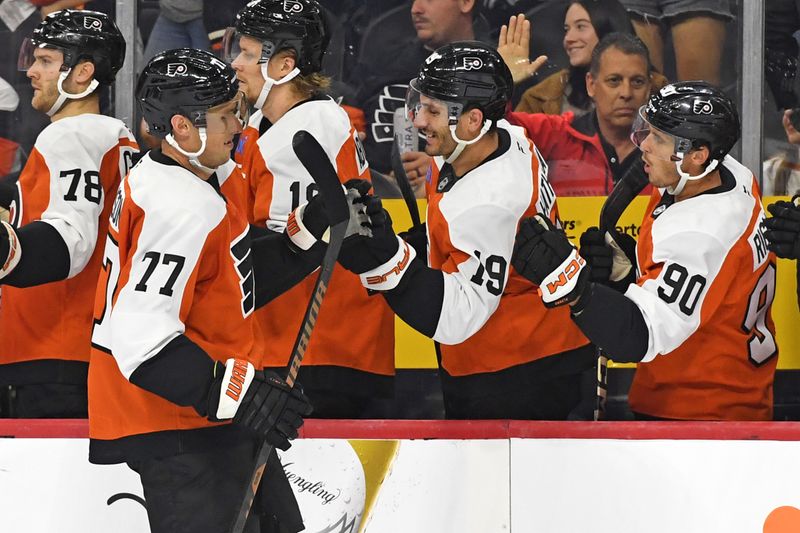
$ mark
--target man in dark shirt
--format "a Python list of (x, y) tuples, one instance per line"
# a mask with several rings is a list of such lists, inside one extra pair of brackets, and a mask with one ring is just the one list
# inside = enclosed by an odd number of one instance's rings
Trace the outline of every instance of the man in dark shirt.
[[(371, 168), (380, 172), (388, 173), (391, 169), (390, 159), (394, 134), (394, 110), (403, 108), (409, 80), (415, 76), (421, 63), (436, 49), (453, 41), (478, 39), (487, 42), (485, 19), (475, 19), (476, 2), (452, 0), (415, 0), (411, 6), (411, 27), (406, 18), (390, 17), (365, 32), (365, 41), (354, 78), (358, 86), (358, 105), (364, 112), (367, 126), (365, 148)], [(430, 160), (423, 152), (413, 150), (402, 155), (412, 185), (417, 186), (423, 183)]]
[(612, 32), (595, 47), (587, 80), (587, 90), (594, 103), (594, 110), (577, 118), (570, 112), (560, 115), (534, 114), (511, 112), (506, 116), (511, 123), (524, 127), (549, 166), (548, 174), (550, 182), (558, 196), (601, 196), (609, 194), (615, 183), (628, 171), (642, 171), (642, 162), (630, 137), (631, 127), (640, 107), (645, 104), (650, 92), (650, 66), (647, 49), (637, 37)]

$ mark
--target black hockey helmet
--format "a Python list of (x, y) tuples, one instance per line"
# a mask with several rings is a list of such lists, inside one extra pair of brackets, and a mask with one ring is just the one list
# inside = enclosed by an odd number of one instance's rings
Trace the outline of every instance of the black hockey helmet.
[(74, 67), (80, 60), (90, 60), (95, 66), (94, 78), (101, 83), (108, 84), (113, 83), (116, 74), (123, 65), (126, 47), (126, 43), (117, 25), (104, 13), (92, 11), (67, 9), (52, 13), (42, 20), (29, 38), (24, 41), (20, 51), (19, 66), (20, 70), (27, 70), (33, 63), (33, 49), (42, 47), (59, 49), (64, 55), (62, 69), (67, 70)]
[(462, 112), (471, 108), (477, 108), (483, 111), (485, 119), (496, 121), (504, 117), (507, 105), (511, 100), (513, 92), (513, 80), (510, 70), (496, 50), (490, 46), (478, 41), (460, 41), (448, 44), (439, 48), (424, 61), (417, 76), (410, 84), (411, 89), (423, 95), (445, 102), (454, 102), (462, 105)]
[(740, 119), (734, 102), (720, 90), (705, 81), (682, 81), (665, 86), (649, 100), (640, 112), (640, 119), (634, 126), (633, 131), (634, 143), (640, 144), (645, 137), (641, 137), (641, 128), (636, 126), (643, 120), (658, 129), (675, 137), (675, 152), (681, 154), (705, 145), (709, 147), (711, 160), (721, 160), (732, 148), (739, 139), (741, 132)]
[(225, 57), (230, 63), (234, 59), (232, 51), (236, 46), (237, 36), (245, 35), (261, 41), (263, 45), (261, 62), (266, 62), (274, 53), (288, 49), (295, 51), (297, 67), (302, 75), (306, 75), (321, 71), (322, 61), (330, 39), (330, 34), (324, 13), (319, 3), (315, 0), (251, 0), (236, 16), (233, 31), (226, 34), (225, 45)]
[(183, 48), (162, 52), (150, 60), (139, 77), (136, 90), (136, 97), (151, 134), (161, 139), (171, 132), (170, 118), (175, 115), (182, 115), (188, 117), (195, 126), (205, 126), (206, 110), (232, 100), (239, 92), (235, 72), (231, 67), (209, 52), (190, 48)]

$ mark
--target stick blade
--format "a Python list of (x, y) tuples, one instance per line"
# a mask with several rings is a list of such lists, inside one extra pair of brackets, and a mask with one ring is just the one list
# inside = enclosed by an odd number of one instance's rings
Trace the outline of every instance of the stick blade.
[(300, 130), (294, 134), (292, 141), (293, 149), (303, 167), (307, 170), (318, 186), (320, 192), (323, 196), (330, 225), (330, 227), (349, 219), (349, 210), (339, 177), (327, 154), (312, 134), (304, 130)]

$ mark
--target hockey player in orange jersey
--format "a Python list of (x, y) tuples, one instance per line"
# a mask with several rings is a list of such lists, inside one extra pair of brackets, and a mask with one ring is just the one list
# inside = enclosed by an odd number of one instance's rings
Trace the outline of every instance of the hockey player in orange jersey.
[[(330, 35), (320, 5), (314, 0), (255, 0), (241, 10), (225, 38), (226, 57), (236, 71), (242, 88), (255, 111), (235, 153), (235, 160), (241, 167), (249, 184), (250, 222), (271, 232), (283, 232), (291, 212), (300, 213), (316, 191), (316, 186), (291, 149), (292, 135), (300, 129), (310, 131), (325, 149), (342, 182), (355, 178), (370, 179), (367, 160), (356, 131), (350, 123), (347, 114), (324, 92), (329, 80), (319, 73)], [(337, 265), (299, 375), (315, 408), (315, 416), (326, 418), (358, 418), (387, 416), (382, 406), (393, 395), (394, 355), (394, 315), (381, 298), (370, 297), (355, 276)], [(309, 278), (256, 313), (258, 333), (257, 342), (262, 348), (265, 367), (284, 367), (287, 363), (296, 330), (301, 320), (315, 280)]]
[(426, 153), (435, 157), (427, 181), (427, 240), (413, 247), (396, 237), (378, 199), (363, 198), (372, 221), (372, 238), (356, 237), (344, 243), (339, 262), (360, 276), (364, 286), (381, 292), (394, 311), (410, 325), (437, 342), (446, 417), (460, 418), (566, 419), (581, 400), (581, 374), (593, 365), (594, 349), (570, 320), (566, 309), (547, 310), (533, 285), (511, 269), (510, 260), (516, 229), (521, 218), (543, 211), (554, 223), (557, 219), (556, 198), (547, 179), (546, 165), (523, 130), (502, 120), (511, 97), (513, 82), (507, 66), (493, 48), (476, 41), (459, 41), (435, 50), (421, 65), (418, 76), (410, 82), (406, 106), (416, 127), (427, 136)]
[(121, 121), (100, 114), (99, 90), (112, 83), (124, 60), (125, 42), (118, 28), (104, 13), (66, 10), (46, 16), (20, 50), (20, 68), (26, 71), (34, 91), (31, 104), (35, 110), (49, 115), (52, 121), (37, 137), (31, 154), (21, 174), (10, 210), (10, 224), (0, 223), (0, 282), (3, 286), (0, 320), (0, 385), (12, 385), (11, 417), (86, 417), (86, 371), (89, 359), (92, 306), (110, 209), (121, 177), (125, 175), (138, 148), (131, 133)]
[(624, 272), (631, 272), (624, 294), (589, 280), (590, 268), (603, 269), (598, 250), (581, 250), (582, 258), (561, 233), (549, 227), (541, 216), (522, 224), (515, 252), (515, 266), (522, 274), (541, 285), (545, 301), (552, 305), (569, 304), (573, 321), (615, 361), (639, 362), (629, 394), (630, 409), (640, 419), (726, 420), (771, 420), (773, 405), (773, 381), (778, 352), (771, 313), (775, 289), (775, 256), (768, 249), (762, 226), (764, 214), (754, 174), (728, 154), (740, 135), (739, 117), (734, 104), (723, 92), (700, 80), (666, 85), (641, 108), (631, 136), (640, 149), (650, 183), (655, 187), (642, 224), (634, 258), (628, 258), (621, 249), (609, 250), (604, 255), (612, 258), (614, 282), (624, 282)]
[[(101, 464), (126, 463), (141, 476), (151, 533), (182, 531), (228, 532), (253, 474), (256, 453), (264, 441), (285, 451), (311, 409), (299, 386), (290, 389), (280, 376), (257, 369), (261, 356), (254, 345), (253, 311), (303, 278), (320, 265), (322, 245), (301, 253), (288, 245), (292, 236), (277, 234), (252, 239), (246, 216), (224, 192), (230, 180), (241, 180), (237, 166), (230, 159), (234, 136), (243, 129), (248, 107), (231, 68), (209, 52), (181, 48), (156, 55), (143, 70), (135, 92), (151, 134), (163, 140), (160, 147), (147, 153), (120, 184), (112, 211), (96, 298), (89, 379), (90, 461)], [(269, 533), (292, 533), (304, 529), (298, 507), (279, 460), (272, 451), (245, 530)], [(302, 215), (301, 222), (321, 237), (327, 225), (322, 198), (314, 198)]]

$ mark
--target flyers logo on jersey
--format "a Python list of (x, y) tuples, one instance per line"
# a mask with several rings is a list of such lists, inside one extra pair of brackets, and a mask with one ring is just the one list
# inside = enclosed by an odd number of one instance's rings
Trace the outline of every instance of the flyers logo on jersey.
[(166, 75), (172, 77), (184, 75), (188, 72), (188, 68), (186, 64), (182, 63), (168, 63), (167, 68)]
[(303, 10), (303, 5), (295, 0), (284, 0), (283, 8), (286, 13), (301, 13)]
[(483, 62), (480, 58), (476, 57), (468, 57), (463, 57), (463, 64), (462, 62), (463, 69), (468, 71), (471, 70), (477, 70), (483, 67)]
[(102, 21), (96, 18), (90, 17), (84, 17), (83, 24), (85, 28), (98, 31), (102, 30)]

